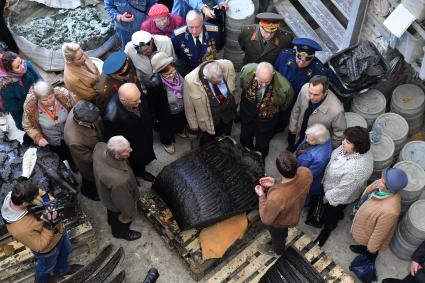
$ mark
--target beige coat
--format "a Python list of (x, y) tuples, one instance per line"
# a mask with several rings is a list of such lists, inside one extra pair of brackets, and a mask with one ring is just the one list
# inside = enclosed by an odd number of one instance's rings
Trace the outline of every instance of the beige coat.
[(118, 160), (112, 157), (107, 151), (106, 143), (100, 142), (95, 147), (93, 154), (93, 168), (97, 190), (100, 198), (108, 210), (121, 213), (120, 216), (120, 221), (126, 223), (133, 220), (137, 214), (136, 202), (137, 202), (139, 196), (136, 178), (127, 160)]
[[(318, 123), (322, 124), (329, 130), (332, 135), (333, 148), (338, 147), (341, 143), (343, 137), (343, 133), (347, 126), (343, 106), (334, 93), (329, 90), (325, 99), (322, 103), (310, 116), (308, 122), (308, 126)], [(293, 108), (290, 118), (289, 131), (296, 134), (296, 141), (299, 138), (304, 114), (309, 104), (309, 100), (308, 91), (309, 83), (306, 83), (301, 89), (296, 102)]]
[[(358, 244), (366, 246), (369, 252), (373, 253), (385, 249), (389, 244), (395, 230), (396, 229), (401, 207), (401, 198), (398, 193), (387, 197), (379, 198), (373, 197), (368, 200), (360, 207), (355, 216), (351, 229), (352, 235), (354, 239)], [(366, 188), (365, 192), (368, 192), (372, 190), (376, 187), (376, 181)]]
[(81, 174), (84, 179), (94, 182), (93, 167), (93, 158), (92, 160), (93, 151), (97, 143), (102, 141), (101, 124), (101, 120), (99, 119), (94, 123), (96, 128), (90, 128), (83, 126), (79, 125), (74, 119), (73, 110), (71, 110), (68, 115), (64, 130), (64, 138), (65, 142), (70, 150), (72, 157), (74, 161), (78, 167)]
[[(186, 117), (189, 125), (191, 129), (199, 129), (212, 135), (214, 135), (215, 131), (208, 97), (203, 87), (198, 74), (200, 67), (209, 62), (205, 62), (186, 75), (184, 85), (184, 105)], [(224, 77), (231, 93), (233, 94), (235, 90), (235, 82), (236, 76), (233, 64), (230, 60), (220, 59), (222, 60), (216, 60), (222, 68)]]

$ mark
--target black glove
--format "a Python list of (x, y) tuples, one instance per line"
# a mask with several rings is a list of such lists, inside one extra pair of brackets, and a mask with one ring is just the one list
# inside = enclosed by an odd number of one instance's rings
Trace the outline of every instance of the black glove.
[(287, 137), (288, 145), (287, 150), (291, 152), (294, 152), (295, 150), (295, 142), (296, 134), (294, 134), (290, 132), (288, 132), (288, 139)]

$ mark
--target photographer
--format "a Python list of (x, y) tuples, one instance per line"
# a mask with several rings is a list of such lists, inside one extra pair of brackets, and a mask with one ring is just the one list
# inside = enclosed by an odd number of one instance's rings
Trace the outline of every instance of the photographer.
[(255, 191), (259, 197), (259, 212), (261, 220), (267, 227), (272, 239), (272, 247), (267, 242), (258, 246), (259, 251), (268, 255), (281, 255), (285, 249), (285, 244), (288, 233), (288, 227), (293, 227), (298, 224), (304, 205), (305, 200), (313, 180), (312, 174), (308, 168), (304, 167), (299, 167), (295, 156), (288, 151), (282, 151), (276, 159), (276, 168), (283, 177), (281, 182), (277, 184), (273, 177), (264, 177), (259, 180), (259, 185), (255, 186)]
[[(39, 219), (28, 212), (28, 206), (35, 205), (54, 199), (43, 191), (39, 189), (28, 180), (17, 183), (11, 192), (5, 197), (1, 212), (3, 218), (6, 224), (6, 228), (13, 238), (32, 250), (36, 259), (35, 282), (39, 283), (50, 282), (54, 282), (61, 277), (72, 273), (82, 266), (68, 264), (68, 257), (71, 251), (71, 244), (66, 231), (61, 223), (55, 225), (51, 223), (57, 218), (57, 212), (51, 208), (47, 208), (45, 213)], [(51, 272), (55, 276), (50, 276)]]

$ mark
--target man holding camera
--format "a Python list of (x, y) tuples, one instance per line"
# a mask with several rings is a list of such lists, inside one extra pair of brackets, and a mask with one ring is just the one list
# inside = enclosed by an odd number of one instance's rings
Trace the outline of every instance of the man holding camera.
[(6, 225), (7, 230), (13, 238), (32, 250), (36, 259), (35, 282), (39, 283), (50, 282), (56, 282), (62, 277), (74, 273), (81, 265), (69, 265), (68, 261), (68, 257), (72, 250), (70, 241), (62, 223), (56, 223), (57, 212), (51, 208), (47, 208), (42, 217), (38, 218), (35, 215), (28, 213), (28, 206), (35, 204), (41, 204), (52, 199), (47, 193), (39, 189), (29, 181), (25, 180), (15, 185), (13, 189), (5, 198), (2, 208), (1, 213)]
[(273, 177), (264, 177), (259, 180), (259, 185), (255, 186), (255, 191), (259, 197), (259, 212), (261, 220), (267, 227), (272, 239), (272, 246), (266, 243), (258, 246), (260, 252), (270, 255), (281, 255), (285, 249), (285, 244), (288, 233), (288, 227), (294, 227), (298, 224), (304, 205), (305, 200), (313, 180), (312, 174), (308, 168), (304, 167), (299, 167), (296, 157), (288, 151), (282, 151), (276, 159), (276, 165), (277, 169), (282, 176), (282, 181), (278, 184)]

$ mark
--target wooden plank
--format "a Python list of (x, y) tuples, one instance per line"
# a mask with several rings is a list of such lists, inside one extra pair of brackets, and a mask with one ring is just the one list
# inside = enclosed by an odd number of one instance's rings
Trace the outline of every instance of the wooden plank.
[(207, 280), (207, 283), (216, 283), (224, 281), (230, 275), (239, 267), (246, 262), (247, 258), (252, 257), (257, 251), (257, 245), (266, 241), (270, 237), (267, 231), (262, 231), (257, 238), (235, 257), (228, 262), (225, 266), (215, 273), (212, 277)]
[(313, 266), (316, 270), (320, 273), (330, 264), (332, 263), (332, 259), (326, 255), (325, 255), (319, 259)]
[(310, 262), (319, 256), (322, 252), (322, 251), (318, 245), (315, 245), (314, 247), (307, 252), (304, 256), (309, 262)]
[(276, 257), (268, 264), (266, 266), (263, 270), (253, 277), (252, 278), (252, 279), (248, 281), (252, 282), (259, 282), (260, 280), (269, 269), (270, 268), (272, 267), (279, 258), (280, 257)]
[(304, 247), (308, 245), (308, 244), (312, 242), (312, 239), (308, 236), (304, 234), (302, 237), (297, 240), (294, 244), (295, 248), (296, 248), (300, 251), (302, 251)]
[(262, 271), (263, 270), (267, 267), (265, 263), (272, 258), (278, 258), (269, 255), (261, 254), (256, 257), (254, 257), (252, 261), (250, 261), (248, 266), (241, 271), (236, 277), (229, 280), (229, 283), (240, 283), (245, 282), (246, 279), (250, 277), (253, 273)]
[(336, 8), (343, 14), (346, 19), (349, 19), (353, 3), (353, 0), (331, 0), (331, 1)]
[(334, 282), (344, 275), (345, 273), (345, 271), (341, 267), (337, 265), (326, 275), (326, 282), (330, 283)]
[(292, 4), (289, 0), (280, 0), (279, 2), (275, 3), (275, 7), (278, 13), (282, 15), (285, 22), (294, 33), (298, 37), (302, 37), (309, 38), (314, 40), (321, 45), (323, 51), (316, 52), (316, 57), (318, 57), (322, 62), (326, 62), (328, 58), (332, 57), (332, 52), (329, 48), (321, 39), (317, 34), (309, 25), (307, 22)]
[(326, 33), (328, 36), (337, 47), (339, 47), (343, 41), (344, 37), (345, 29), (341, 24), (333, 15), (325, 5), (319, 0), (299, 0), (299, 1), (303, 7)]

